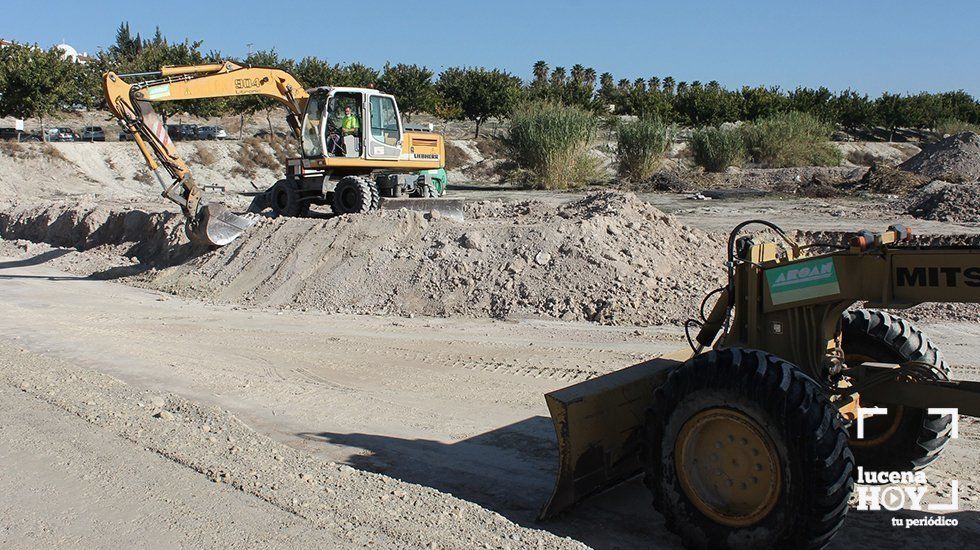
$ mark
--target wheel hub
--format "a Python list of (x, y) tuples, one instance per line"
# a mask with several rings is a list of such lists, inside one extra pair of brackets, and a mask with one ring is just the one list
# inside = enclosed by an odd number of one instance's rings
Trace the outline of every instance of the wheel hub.
[(358, 194), (354, 189), (348, 188), (344, 189), (341, 195), (341, 202), (346, 210), (350, 211), (354, 209), (358, 206)]
[(698, 510), (717, 523), (737, 527), (753, 525), (768, 515), (779, 499), (781, 484), (781, 468), (773, 441), (753, 419), (735, 409), (713, 408), (702, 411), (685, 422), (675, 444), (675, 466), (682, 489)]

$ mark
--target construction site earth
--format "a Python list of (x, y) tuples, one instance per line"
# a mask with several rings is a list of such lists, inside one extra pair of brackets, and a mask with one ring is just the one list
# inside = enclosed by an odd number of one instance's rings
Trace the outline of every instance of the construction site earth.
[[(643, 185), (608, 184), (571, 192), (533, 191), (500, 179), (493, 135), (475, 142), (463, 128), (446, 136), (458, 157), (450, 173), (449, 194), (466, 202), (464, 222), (422, 212), (386, 211), (338, 217), (314, 209), (311, 218), (262, 218), (244, 237), (221, 249), (201, 249), (186, 241), (180, 215), (160, 197), (132, 143), (3, 144), (0, 150), (0, 405), (0, 544), (6, 547), (130, 545), (288, 547), (304, 546), (672, 548), (681, 542), (665, 528), (639, 478), (601, 494), (549, 521), (535, 521), (556, 474), (555, 435), (542, 394), (687, 346), (681, 324), (724, 276), (724, 240), (733, 224), (763, 217), (812, 240), (900, 223), (944, 241), (976, 245), (980, 238), (980, 140), (973, 134), (954, 136), (921, 154), (916, 144), (841, 143), (849, 162), (838, 168), (750, 169), (710, 175), (690, 170), (681, 142), (675, 147), (663, 173)], [(951, 481), (958, 481), (957, 528), (896, 528), (892, 520), (939, 515), (910, 510), (852, 511), (830, 547), (914, 545), (971, 546), (980, 533), (980, 430), (975, 419), (962, 417), (958, 436), (926, 472), (932, 501), (949, 500)], [(276, 144), (249, 140), (178, 145), (210, 195), (239, 210), (282, 173), (274, 161), (242, 164), (242, 158), (276, 157)], [(925, 304), (901, 313), (937, 342), (960, 380), (980, 380), (980, 306)]]

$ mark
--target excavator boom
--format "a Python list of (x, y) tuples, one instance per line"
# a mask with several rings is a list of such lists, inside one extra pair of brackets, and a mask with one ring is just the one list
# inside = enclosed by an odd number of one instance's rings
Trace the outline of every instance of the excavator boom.
[[(163, 196), (179, 204), (187, 220), (188, 234), (193, 240), (219, 247), (232, 241), (255, 221), (251, 218), (236, 215), (221, 204), (210, 205), (203, 199), (201, 187), (194, 182), (189, 170), (169, 136), (163, 120), (152, 108), (152, 102), (257, 95), (269, 97), (285, 105), (289, 111), (288, 120), (295, 133), (299, 136), (299, 118), (305, 109), (308, 96), (304, 89), (292, 75), (279, 69), (262, 67), (242, 67), (230, 62), (214, 64), (164, 67), (158, 71), (139, 75), (158, 77), (154, 79), (131, 84), (114, 72), (107, 72), (103, 77), (103, 88), (109, 109), (132, 135), (143, 156), (163, 188)], [(160, 169), (166, 170), (170, 180), (165, 179)]]

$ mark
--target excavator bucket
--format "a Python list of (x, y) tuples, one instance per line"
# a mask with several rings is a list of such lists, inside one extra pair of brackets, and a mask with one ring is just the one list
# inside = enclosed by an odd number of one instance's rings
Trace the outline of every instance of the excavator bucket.
[(545, 396), (557, 435), (559, 466), (555, 487), (552, 495), (539, 514), (541, 520), (552, 517), (585, 498), (634, 477), (642, 471), (642, 450), (646, 413), (650, 406), (655, 388), (663, 383), (670, 371), (684, 362), (691, 354), (687, 351), (679, 351), (568, 387), (550, 393)]
[(403, 208), (426, 213), (433, 212), (438, 212), (441, 216), (458, 221), (464, 221), (463, 199), (431, 198), (382, 198), (380, 208), (387, 210), (395, 210)]
[(220, 203), (215, 203), (202, 206), (199, 211), (196, 222), (189, 230), (192, 240), (213, 246), (223, 246), (228, 244), (238, 237), (245, 230), (255, 224), (258, 218), (256, 216), (247, 214), (243, 216), (232, 213), (226, 206)]

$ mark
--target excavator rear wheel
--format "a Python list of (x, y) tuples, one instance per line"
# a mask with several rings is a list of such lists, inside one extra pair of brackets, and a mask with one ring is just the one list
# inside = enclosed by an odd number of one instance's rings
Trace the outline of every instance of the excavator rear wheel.
[(380, 192), (375, 182), (367, 178), (359, 176), (346, 176), (338, 182), (333, 192), (332, 206), (334, 213), (339, 215), (348, 214), (363, 213), (378, 209), (380, 204)]
[(289, 179), (285, 179), (279, 181), (274, 185), (269, 194), (269, 203), (273, 213), (276, 216), (299, 217), (308, 215), (310, 207), (310, 202), (301, 200), (299, 190), (295, 182)]
[(648, 412), (644, 478), (654, 497), (654, 505), (664, 516), (668, 528), (681, 536), (685, 546), (699, 548), (821, 547), (827, 543), (843, 522), (852, 488), (853, 458), (847, 446), (847, 432), (837, 412), (816, 383), (795, 366), (772, 355), (756, 350), (733, 348), (702, 353), (674, 371), (655, 392), (653, 406)]
[[(925, 467), (937, 459), (948, 441), (952, 419), (950, 415), (928, 415), (924, 409), (889, 405), (887, 415), (865, 418), (864, 439), (856, 438), (856, 424), (850, 428), (850, 443), (857, 465), (872, 471), (915, 471)], [(931, 380), (950, 379), (950, 369), (937, 347), (917, 328), (904, 319), (879, 310), (859, 309), (845, 312), (842, 321), (842, 345), (846, 363), (852, 366), (865, 362), (895, 363), (899, 364), (915, 362), (925, 367), (915, 369), (916, 376)], [(861, 406), (870, 407), (875, 405), (862, 401)]]

